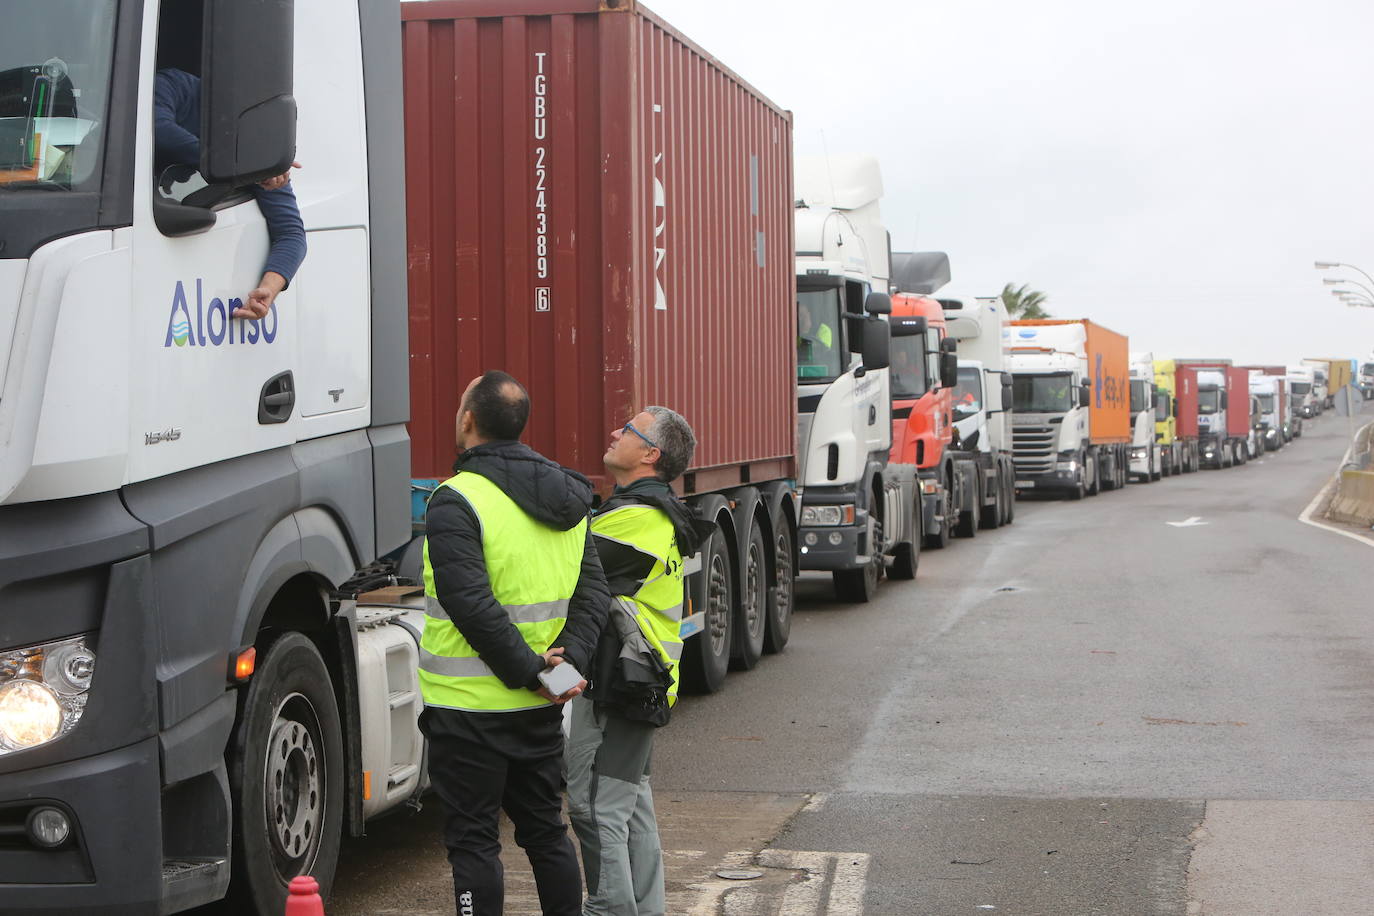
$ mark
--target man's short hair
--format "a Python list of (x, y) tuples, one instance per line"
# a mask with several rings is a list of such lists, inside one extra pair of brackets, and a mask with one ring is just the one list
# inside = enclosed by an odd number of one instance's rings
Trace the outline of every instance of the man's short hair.
[(644, 409), (655, 419), (647, 435), (658, 444), (660, 455), (654, 466), (657, 478), (665, 482), (671, 482), (682, 474), (691, 463), (696, 445), (696, 439), (688, 422), (677, 412), (663, 406), (649, 406)]
[(491, 370), (483, 374), (467, 395), (465, 408), (472, 413), (477, 430), (482, 437), (492, 440), (517, 440), (523, 432), (529, 416), (530, 404), (527, 391), (517, 380), (503, 371)]

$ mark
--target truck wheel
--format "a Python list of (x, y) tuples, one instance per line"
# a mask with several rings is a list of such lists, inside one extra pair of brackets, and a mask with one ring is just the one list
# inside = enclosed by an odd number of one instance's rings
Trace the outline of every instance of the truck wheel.
[(963, 538), (972, 538), (976, 536), (979, 525), (981, 513), (982, 491), (980, 475), (975, 474), (972, 483), (973, 495), (970, 509), (960, 511), (958, 524), (955, 531), (956, 536)]
[(915, 503), (916, 521), (915, 526), (918, 531), (910, 542), (899, 544), (894, 551), (894, 559), (892, 564), (888, 569), (888, 574), (891, 579), (898, 580), (912, 580), (916, 578), (918, 569), (922, 536), (919, 532), (921, 514), (919, 494)]
[(339, 852), (343, 805), (344, 769), (340, 720), (329, 673), (315, 645), (302, 634), (292, 632), (273, 642), (240, 698), (237, 723), (227, 753), (228, 775), (233, 801), (233, 871), (228, 895), (237, 913), (281, 914), (291, 878), (305, 874), (315, 877), (324, 896), (331, 886)]
[(694, 612), (699, 607), (704, 613), (703, 631), (685, 642), (681, 670), (684, 691), (701, 694), (717, 692), (723, 684), (731, 655), (731, 624), (732, 593), (728, 547), (723, 533), (717, 529), (702, 549), (703, 561), (699, 586), (693, 589)]
[(832, 578), (837, 599), (849, 603), (868, 603), (876, 592), (882, 567), (884, 563), (881, 545), (881, 523), (870, 515), (868, 544), (869, 554), (869, 563), (858, 569), (833, 571)]
[(1016, 496), (1014, 484), (1014, 468), (1009, 469), (1003, 480), (1005, 507), (1004, 524), (1010, 525), (1014, 522)]
[(764, 651), (771, 654), (782, 652), (789, 639), (794, 603), (795, 576), (794, 561), (794, 544), (792, 532), (782, 513), (778, 511), (773, 518), (774, 534), (774, 562), (775, 576), (773, 586), (768, 593)]
[(769, 586), (767, 553), (768, 547), (761, 527), (755, 522), (751, 527), (741, 578), (740, 600), (734, 616), (732, 663), (737, 670), (750, 670), (756, 666), (764, 647)]
[(1083, 461), (1084, 473), (1086, 480), (1086, 495), (1091, 496), (1097, 495), (1101, 492), (1100, 467), (1100, 459), (1096, 456), (1086, 456)]
[(1004, 516), (1003, 495), (1003, 488), (1001, 484), (1001, 475), (997, 473), (994, 485), (994, 497), (991, 506), (983, 506), (980, 513), (979, 526), (984, 529), (996, 529), (1002, 525)]
[(937, 521), (934, 531), (924, 536), (924, 546), (928, 549), (944, 549), (948, 544), (953, 534), (953, 523), (952, 499), (949, 489), (941, 483), (940, 506), (939, 514), (943, 520)]

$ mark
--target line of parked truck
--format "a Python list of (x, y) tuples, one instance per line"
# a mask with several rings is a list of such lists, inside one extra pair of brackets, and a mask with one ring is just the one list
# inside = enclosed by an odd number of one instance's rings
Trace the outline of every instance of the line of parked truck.
[[(634, 0), (477, 0), (401, 4), (384, 0), (132, 0), (90, 11), (84, 0), (49, 0), (11, 22), (0, 114), (13, 139), (0, 170), (0, 546), (0, 911), (168, 914), (231, 896), (235, 913), (279, 914), (291, 876), (309, 872), (328, 889), (342, 837), (415, 800), (427, 787), (415, 673), (425, 606), (414, 587), (426, 494), (452, 471), (454, 415), (467, 380), (498, 367), (524, 380), (533, 400), (527, 442), (608, 490), (600, 460), (611, 432), (646, 404), (669, 404), (690, 418), (701, 444), (679, 490), (718, 531), (688, 564), (685, 680), (700, 692), (788, 644), (797, 572), (828, 571), (842, 599), (868, 601), (884, 578), (914, 578), (921, 552), (1014, 521), (1017, 494), (1060, 491), (1075, 499), (1141, 479), (1239, 463), (1302, 432), (1338, 367), (1243, 367), (1130, 354), (1127, 338), (1086, 320), (1010, 321), (1001, 299), (949, 296), (946, 256), (891, 252), (876, 161), (865, 157), (794, 158), (791, 115)], [(302, 269), (262, 323), (229, 317), (258, 277), (270, 239), (260, 211), (242, 188), (285, 171), (295, 157), (309, 165), (293, 179), (310, 248)], [(153, 73), (173, 65), (202, 77), (201, 170), (155, 172)]]

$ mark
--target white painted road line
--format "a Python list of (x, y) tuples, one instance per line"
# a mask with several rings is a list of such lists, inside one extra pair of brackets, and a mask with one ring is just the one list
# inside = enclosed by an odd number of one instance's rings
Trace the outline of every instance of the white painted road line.
[(1177, 528), (1203, 526), (1209, 524), (1201, 520), (1201, 517), (1194, 516), (1180, 522), (1167, 522), (1166, 524)]
[[(780, 916), (861, 916), (871, 857), (865, 853), (827, 852), (802, 852), (783, 850), (765, 850), (758, 858), (759, 864), (768, 867), (806, 871), (806, 879), (788, 889)], [(820, 900), (821, 887), (828, 883), (822, 904)]]

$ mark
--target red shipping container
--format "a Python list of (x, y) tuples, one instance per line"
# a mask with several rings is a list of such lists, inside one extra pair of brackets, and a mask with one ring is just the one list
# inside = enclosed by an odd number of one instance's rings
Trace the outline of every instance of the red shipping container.
[(683, 489), (690, 493), (793, 476), (795, 442), (795, 321), (791, 117), (652, 13), (630, 0), (434, 0), (403, 5), (410, 320), (413, 477), (446, 478), (452, 463), (454, 414), (468, 380), (488, 369), (504, 369), (527, 385), (533, 404), (525, 441), (541, 453), (599, 479), (610, 433), (649, 403), (678, 409), (692, 423), (700, 444)]
[(1183, 438), (1197, 438), (1199, 434), (1198, 425), (1198, 394), (1197, 369), (1176, 364), (1175, 373), (1175, 386), (1176, 436)]
[(1230, 360), (1189, 359), (1175, 361), (1180, 370), (1185, 365), (1192, 370), (1213, 370), (1222, 372), (1226, 380), (1227, 402), (1227, 436), (1235, 438), (1243, 438), (1249, 435), (1250, 429), (1249, 372), (1246, 368), (1233, 366)]

